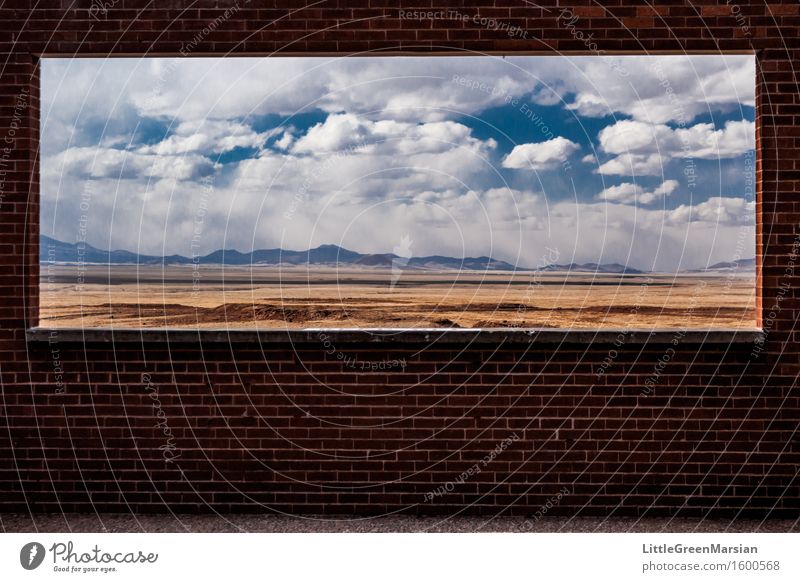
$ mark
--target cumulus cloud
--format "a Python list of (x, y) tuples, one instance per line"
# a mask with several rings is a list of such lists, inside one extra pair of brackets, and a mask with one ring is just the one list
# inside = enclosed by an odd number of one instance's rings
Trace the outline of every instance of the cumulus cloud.
[[(442, 120), (454, 111), (474, 114), (512, 98), (527, 98), (542, 105), (563, 103), (578, 115), (594, 117), (621, 114), (651, 123), (689, 122), (698, 115), (712, 111), (732, 111), (743, 106), (754, 107), (755, 58), (751, 55), (633, 56), (618, 57), (613, 64), (606, 59), (584, 56), (531, 57), (449, 57), (445, 59), (402, 57), (381, 60), (369, 57), (252, 59), (246, 58), (115, 59), (113, 68), (103, 58), (48, 63), (45, 75), (47, 82), (68, 76), (76, 80), (71, 86), (77, 104), (87, 99), (85, 88), (97, 82), (100, 71), (105, 78), (112, 74), (120, 95), (130, 94), (130, 101), (141, 116), (188, 120), (203, 118), (226, 119), (273, 113), (288, 115), (311, 108), (333, 113), (356, 110), (405, 119)], [(96, 101), (99, 116), (110, 109), (116, 100)]]
[(621, 113), (651, 124), (674, 122), (686, 124), (699, 115), (715, 110), (732, 111), (745, 106), (754, 108), (755, 100), (754, 88), (755, 60), (750, 56), (739, 55), (717, 56), (694, 56), (689, 58), (677, 56), (620, 56), (614, 67), (604, 59), (585, 57), (572, 59), (578, 63), (570, 74), (568, 62), (565, 67), (565, 90), (575, 92), (575, 97), (567, 106), (581, 116), (600, 117)]
[[(503, 103), (506, 95), (522, 96), (542, 84), (522, 67), (509, 66), (501, 57), (436, 59), (349, 57), (345, 58), (297, 57), (266, 59), (253, 57), (232, 59), (188, 58), (180, 60), (180, 65), (149, 63), (136, 71), (134, 86), (142, 88), (133, 93), (131, 100), (140, 116), (192, 119), (200, 117), (224, 118), (271, 114), (288, 115), (316, 109), (331, 113), (354, 110), (368, 112), (370, 116), (411, 120), (441, 120), (450, 116), (452, 111), (475, 113), (489, 106)], [(163, 81), (166, 69), (170, 80)]]
[(667, 180), (651, 191), (644, 190), (639, 184), (629, 183), (624, 183), (614, 186), (606, 188), (596, 196), (597, 199), (628, 204), (633, 204), (637, 203), (647, 205), (662, 200), (676, 190), (679, 186), (679, 182), (675, 180)]
[(217, 166), (205, 156), (193, 154), (166, 157), (157, 155), (111, 148), (95, 147), (81, 147), (68, 149), (54, 157), (47, 166), (63, 175), (71, 175), (86, 179), (113, 178), (124, 180), (159, 179), (194, 180), (212, 173)]
[(705, 201), (694, 205), (682, 205), (668, 213), (668, 218), (671, 223), (704, 222), (726, 225), (751, 225), (755, 223), (755, 202), (742, 198), (712, 197)]
[(424, 153), (440, 153), (459, 147), (487, 150), (496, 148), (497, 143), (492, 139), (482, 141), (472, 137), (470, 128), (460, 123), (449, 121), (417, 123), (388, 120), (375, 121), (349, 114), (329, 114), (325, 121), (315, 124), (303, 135), (294, 140), (290, 149), (293, 154), (326, 154), (334, 152), (363, 150), (375, 154), (414, 155)]
[(293, 127), (290, 127), (285, 129), (285, 130), (281, 137), (275, 141), (273, 146), (280, 150), (287, 150), (291, 147), (295, 140), (294, 131), (295, 131)]
[(599, 166), (597, 170), (599, 174), (614, 175), (637, 174), (642, 175), (656, 175), (662, 173), (666, 164), (674, 158), (721, 159), (738, 157), (753, 149), (755, 124), (748, 120), (728, 121), (723, 128), (717, 129), (710, 123), (697, 124), (687, 128), (672, 128), (663, 124), (651, 124), (633, 120), (622, 120), (601, 130), (598, 135), (600, 151), (617, 155)]
[(738, 157), (754, 147), (754, 123), (750, 121), (728, 121), (723, 128), (716, 130), (711, 123), (698, 124), (690, 127), (673, 129), (663, 124), (650, 124), (632, 120), (622, 120), (601, 130), (598, 136), (600, 147), (604, 152), (612, 154), (632, 153), (639, 154), (648, 154), (659, 153), (666, 156), (686, 155), (697, 158), (707, 159)]
[(370, 131), (366, 123), (353, 114), (342, 114), (338, 115), (329, 115), (324, 121), (313, 126), (301, 137), (295, 141), (291, 149), (293, 153), (326, 153), (338, 151), (364, 143)]
[(580, 149), (579, 144), (560, 136), (544, 142), (522, 144), (515, 146), (502, 162), (503, 168), (520, 169), (545, 170), (556, 168), (565, 161), (574, 153)]
[(231, 151), (237, 148), (261, 148), (269, 138), (282, 132), (282, 128), (277, 128), (260, 133), (255, 132), (250, 126), (235, 121), (213, 120), (203, 120), (186, 121), (179, 124), (172, 135), (157, 144), (139, 147), (137, 151), (144, 154), (169, 155), (177, 155), (191, 153), (223, 153)]
[(605, 175), (612, 175), (649, 176), (662, 174), (666, 171), (664, 165), (668, 160), (657, 154), (651, 154), (647, 155), (626, 153), (617, 156), (599, 165), (597, 169), (597, 173)]
[(746, 120), (728, 121), (722, 129), (716, 130), (712, 123), (698, 124), (685, 129), (681, 128), (674, 131), (675, 137), (685, 146), (690, 156), (702, 159), (714, 159), (739, 157), (755, 147), (754, 139), (755, 133), (755, 123)]

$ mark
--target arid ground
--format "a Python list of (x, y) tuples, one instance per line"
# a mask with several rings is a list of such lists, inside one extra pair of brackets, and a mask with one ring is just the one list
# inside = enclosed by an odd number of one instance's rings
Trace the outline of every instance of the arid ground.
[(290, 267), (146, 266), (96, 265), (84, 266), (41, 264), (40, 327), (63, 327), (288, 328), (446, 328), (450, 327), (579, 328), (751, 328), (756, 326), (755, 286), (752, 274), (705, 273), (673, 275), (636, 275), (512, 272), (406, 271), (394, 274), (387, 268), (322, 268)]

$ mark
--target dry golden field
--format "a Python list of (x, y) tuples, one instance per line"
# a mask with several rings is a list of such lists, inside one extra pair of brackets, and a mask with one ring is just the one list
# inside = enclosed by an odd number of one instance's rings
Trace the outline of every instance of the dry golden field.
[(449, 327), (578, 328), (751, 328), (756, 326), (754, 277), (750, 274), (615, 275), (515, 272), (404, 271), (393, 284), (391, 269), (361, 268), (252, 267), (149, 267), (92, 265), (80, 270), (77, 266), (41, 264), (40, 327), (70, 327), (279, 328), (445, 328)]

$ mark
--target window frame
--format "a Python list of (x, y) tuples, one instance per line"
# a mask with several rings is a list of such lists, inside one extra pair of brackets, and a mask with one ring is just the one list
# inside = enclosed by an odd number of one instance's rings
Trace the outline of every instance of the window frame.
[[(395, 344), (399, 343), (476, 344), (614, 344), (621, 332), (626, 334), (625, 343), (633, 345), (670, 344), (679, 328), (650, 329), (644, 328), (450, 328), (265, 328), (257, 330), (233, 328), (152, 328), (48, 327), (39, 325), (40, 287), (39, 233), (40, 215), (40, 108), (30, 108), (32, 129), (31, 151), (35, 152), (29, 195), (36, 201), (33, 212), (29, 204), (29, 232), (35, 233), (30, 242), (26, 270), (37, 291), (26, 293), (26, 341), (36, 343), (51, 342), (55, 333), (60, 343), (129, 343), (134, 342), (270, 344), (301, 343), (319, 343), (319, 335), (325, 333), (340, 343)], [(723, 51), (725, 55), (753, 55), (755, 62), (755, 178), (754, 183), (755, 217), (755, 298), (756, 326), (752, 328), (684, 328), (681, 344), (763, 344), (767, 335), (763, 328), (763, 283), (762, 270), (764, 245), (763, 186), (761, 127), (765, 88), (761, 82), (760, 50)], [(393, 50), (366, 53), (301, 51), (265, 54), (257, 52), (201, 53), (191, 56), (204, 58), (291, 57), (376, 57), (411, 56), (419, 58), (449, 56), (598, 56), (590, 51), (482, 51), (456, 50), (434, 51)], [(33, 55), (36, 74), (32, 76), (29, 89), (39, 100), (41, 87), (40, 68), (42, 59), (137, 58), (181, 58), (180, 52), (111, 55), (90, 53), (66, 54), (44, 52)], [(721, 55), (720, 51), (606, 51), (607, 56)]]

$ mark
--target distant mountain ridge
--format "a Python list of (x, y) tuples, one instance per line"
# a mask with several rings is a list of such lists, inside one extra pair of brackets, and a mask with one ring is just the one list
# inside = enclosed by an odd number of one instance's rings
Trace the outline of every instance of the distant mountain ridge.
[(749, 259), (741, 259), (730, 262), (720, 262), (705, 268), (692, 270), (692, 272), (704, 272), (721, 271), (725, 272), (734, 271), (740, 271), (755, 270), (755, 258)]
[(616, 274), (640, 274), (644, 273), (643, 271), (630, 267), (616, 263), (605, 264), (589, 263), (580, 264), (574, 263), (568, 264), (553, 264), (543, 267), (540, 271), (556, 271), (563, 272), (567, 271), (574, 272), (596, 272)]
[(433, 256), (405, 258), (394, 254), (364, 254), (328, 244), (304, 251), (296, 251), (280, 249), (263, 249), (245, 253), (235, 250), (217, 250), (194, 259), (180, 255), (159, 256), (140, 254), (125, 250), (104, 251), (87, 244), (68, 243), (41, 235), (40, 242), (40, 262), (103, 264), (137, 264), (142, 265), (191, 264), (243, 266), (252, 265), (346, 265), (441, 270), (459, 269), (474, 270), (530, 270), (488, 257), (469, 257), (462, 259), (437, 255)]
[[(280, 249), (261, 249), (246, 253), (235, 250), (217, 250), (194, 259), (180, 255), (159, 256), (140, 254), (126, 250), (102, 251), (88, 244), (66, 243), (41, 234), (40, 241), (40, 262), (102, 264), (155, 265), (187, 265), (191, 264), (240, 266), (255, 265), (343, 265), (390, 268), (432, 270), (525, 271), (600, 273), (634, 275), (648, 272), (615, 263), (606, 264), (588, 263), (552, 264), (536, 269), (514, 266), (509, 263), (486, 256), (478, 257), (457, 258), (438, 255), (406, 258), (391, 253), (375, 254), (363, 254), (334, 245), (328, 244), (304, 251), (296, 251)], [(745, 259), (727, 263), (718, 263), (704, 269), (696, 269), (688, 272), (747, 270), (755, 269), (755, 259)]]

